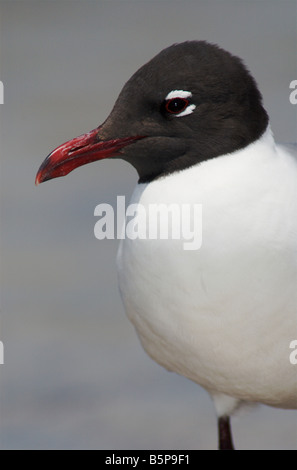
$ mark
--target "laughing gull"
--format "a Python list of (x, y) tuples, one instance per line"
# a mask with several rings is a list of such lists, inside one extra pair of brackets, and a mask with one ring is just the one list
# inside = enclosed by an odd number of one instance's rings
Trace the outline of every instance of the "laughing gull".
[(278, 408), (297, 409), (297, 367), (290, 362), (290, 343), (297, 338), (297, 152), (275, 143), (261, 96), (255, 81), (241, 60), (215, 45), (202, 41), (190, 41), (168, 47), (139, 69), (124, 86), (109, 116), (103, 125), (60, 146), (45, 159), (36, 176), (36, 184), (67, 174), (79, 166), (105, 158), (121, 158), (134, 165), (139, 177), (131, 202), (149, 209), (151, 204), (202, 205), (202, 244), (197, 250), (185, 250), (182, 239), (125, 238), (121, 240), (118, 257), (118, 266), (120, 290), (127, 315), (135, 327), (144, 350), (159, 364), (188, 378), (205, 388), (213, 399), (218, 419), (219, 449), (233, 450), (230, 416), (245, 403), (261, 403)]

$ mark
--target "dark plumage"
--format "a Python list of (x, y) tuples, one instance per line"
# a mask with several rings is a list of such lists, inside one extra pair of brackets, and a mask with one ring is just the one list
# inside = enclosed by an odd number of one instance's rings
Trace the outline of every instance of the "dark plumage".
[[(99, 137), (105, 140), (132, 135), (145, 135), (147, 138), (123, 149), (120, 153), (121, 158), (131, 163), (137, 170), (141, 182), (148, 182), (158, 177), (193, 165), (200, 161), (206, 160), (237, 150), (258, 139), (267, 127), (268, 117), (262, 105), (262, 97), (253, 78), (240, 59), (217, 46), (203, 41), (191, 41), (168, 47), (139, 69), (130, 79), (123, 88), (109, 117), (99, 131)], [(165, 112), (163, 104), (166, 96), (171, 90), (189, 90), (192, 94), (191, 103), (196, 105), (195, 116), (179, 119)]]

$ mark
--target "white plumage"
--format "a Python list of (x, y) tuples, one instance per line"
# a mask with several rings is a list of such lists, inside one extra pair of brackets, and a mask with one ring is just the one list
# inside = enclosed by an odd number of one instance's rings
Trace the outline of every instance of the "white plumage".
[(196, 251), (183, 251), (183, 240), (122, 240), (118, 257), (118, 265), (120, 289), (127, 314), (134, 325), (144, 348), (153, 359), (169, 370), (182, 374), (207, 389), (212, 396), (219, 416), (229, 415), (243, 402), (259, 402), (282, 408), (297, 408), (297, 368), (289, 362), (291, 341), (297, 337), (297, 155), (283, 147), (275, 145), (269, 126), (261, 138), (244, 149), (196, 165), (187, 169), (136, 187), (131, 202), (141, 204), (145, 207), (153, 203), (201, 203), (203, 208), (203, 239), (201, 248)]

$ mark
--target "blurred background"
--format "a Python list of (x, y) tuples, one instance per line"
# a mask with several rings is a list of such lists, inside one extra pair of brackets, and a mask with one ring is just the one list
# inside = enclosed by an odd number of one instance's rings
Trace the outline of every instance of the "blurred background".
[[(137, 69), (165, 47), (184, 40), (203, 39), (215, 43), (243, 58), (259, 84), (276, 138), (283, 142), (296, 142), (297, 107), (289, 103), (290, 82), (297, 79), (297, 4), (296, 0), (207, 0), (166, 0), (30, 1), (0, 0), (0, 79), (4, 84), (4, 104), (0, 104), (1, 146), (0, 188), (1, 206), (1, 310), (0, 339), (5, 345), (5, 365), (0, 365), (0, 449), (215, 449), (217, 440), (215, 414), (209, 397), (201, 388), (185, 379), (162, 369), (145, 354), (131, 325), (125, 316), (117, 287), (116, 264), (117, 241), (97, 241), (93, 235), (95, 206), (103, 201), (115, 205), (117, 195), (124, 195), (129, 199), (137, 179), (134, 169), (120, 160), (106, 161), (83, 167), (62, 179), (57, 179), (36, 188), (33, 181), (38, 167), (49, 152), (64, 141), (97, 127), (108, 115), (123, 85)], [(235, 442), (239, 449), (297, 449), (297, 413), (262, 406), (232, 419)]]

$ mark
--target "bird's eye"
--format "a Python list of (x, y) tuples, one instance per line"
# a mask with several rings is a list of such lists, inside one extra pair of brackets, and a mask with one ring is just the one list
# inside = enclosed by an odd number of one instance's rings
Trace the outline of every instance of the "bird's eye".
[(176, 117), (180, 117), (188, 115), (192, 113), (197, 106), (193, 104), (190, 104), (190, 100), (193, 94), (189, 91), (179, 90), (174, 90), (169, 92), (166, 97), (163, 103), (163, 112), (165, 112)]
[(171, 114), (175, 114), (176, 115), (181, 113), (188, 107), (189, 103), (189, 101), (187, 99), (183, 98), (175, 97), (177, 98), (173, 98), (166, 101), (165, 106), (166, 111)]

